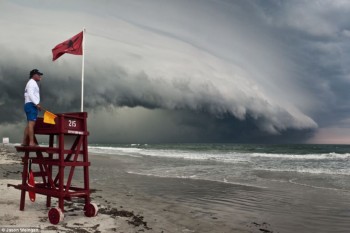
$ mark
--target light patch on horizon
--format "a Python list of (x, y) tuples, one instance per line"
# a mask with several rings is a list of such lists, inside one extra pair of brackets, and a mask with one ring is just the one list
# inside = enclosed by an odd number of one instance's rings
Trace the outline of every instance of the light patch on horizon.
[(307, 143), (314, 144), (350, 144), (350, 128), (326, 127), (328, 128), (320, 128), (315, 132), (315, 136), (314, 136), (308, 140), (307, 139)]

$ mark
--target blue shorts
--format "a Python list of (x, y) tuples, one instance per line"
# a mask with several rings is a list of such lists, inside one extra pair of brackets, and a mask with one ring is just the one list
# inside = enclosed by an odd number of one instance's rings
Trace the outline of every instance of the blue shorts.
[(35, 104), (31, 102), (24, 104), (24, 110), (26, 114), (28, 122), (29, 121), (36, 121), (38, 114), (38, 110)]

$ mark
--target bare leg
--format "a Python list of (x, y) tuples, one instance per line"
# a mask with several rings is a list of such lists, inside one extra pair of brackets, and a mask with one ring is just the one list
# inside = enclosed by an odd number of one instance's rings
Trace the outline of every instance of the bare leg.
[(33, 146), (37, 144), (35, 142), (34, 139), (34, 131), (35, 121), (28, 121), (28, 130), (29, 142), (29, 146)]
[(25, 128), (23, 138), (22, 145), (28, 145), (29, 139), (29, 134), (28, 129), (29, 131), (28, 127), (29, 128), (28, 126), (29, 122)]

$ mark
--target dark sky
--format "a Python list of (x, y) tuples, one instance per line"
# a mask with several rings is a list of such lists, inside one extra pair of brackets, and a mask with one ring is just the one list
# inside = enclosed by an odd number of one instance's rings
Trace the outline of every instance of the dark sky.
[(86, 28), (84, 109), (89, 113), (90, 142), (127, 143), (203, 142), (306, 143), (348, 143), (350, 139), (349, 97), (350, 77), (349, 67), (350, 37), (350, 1), (315, 1), (245, 0), (235, 1), (203, 0), (87, 1), (0, 1), (0, 27), (2, 31), (0, 38), (0, 137), (10, 137), (11, 142), (20, 142), (25, 121), (23, 110), (23, 90), (31, 69), (37, 68), (45, 74), (41, 83), (42, 105), (55, 113), (80, 111), (81, 56), (67, 54), (52, 62), (51, 48)]

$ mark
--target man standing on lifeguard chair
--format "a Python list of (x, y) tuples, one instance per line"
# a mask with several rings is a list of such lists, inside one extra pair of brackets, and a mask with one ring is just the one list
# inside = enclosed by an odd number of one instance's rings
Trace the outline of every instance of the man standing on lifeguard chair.
[(22, 146), (38, 146), (34, 140), (34, 128), (36, 120), (38, 115), (38, 111), (41, 111), (40, 98), (40, 91), (39, 87), (37, 83), (41, 80), (43, 73), (42, 73), (37, 69), (32, 69), (34, 70), (30, 71), (30, 75), (29, 80), (26, 85), (24, 95), (25, 100), (24, 109), (25, 112), (27, 117), (27, 125), (24, 131), (24, 135), (23, 139)]

